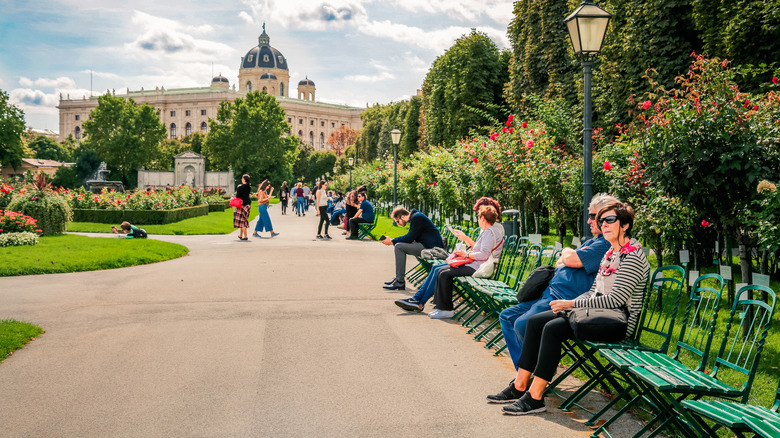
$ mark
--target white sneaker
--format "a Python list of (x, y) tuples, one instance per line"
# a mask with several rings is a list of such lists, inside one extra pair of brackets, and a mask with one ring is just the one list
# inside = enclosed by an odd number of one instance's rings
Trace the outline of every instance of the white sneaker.
[(454, 311), (446, 310), (437, 310), (428, 314), (429, 317), (433, 319), (451, 319), (454, 315)]

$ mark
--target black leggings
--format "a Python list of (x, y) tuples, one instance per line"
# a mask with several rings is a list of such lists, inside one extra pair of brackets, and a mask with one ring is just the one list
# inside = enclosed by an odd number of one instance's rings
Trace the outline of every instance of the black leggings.
[(447, 267), (440, 269), (436, 278), (436, 289), (433, 303), (435, 304), (437, 309), (444, 310), (453, 310), (452, 294), (453, 288), (453, 282), (455, 277), (461, 277), (470, 276), (475, 272), (474, 268), (467, 266), (462, 266), (457, 268)]
[(568, 339), (573, 339), (574, 335), (569, 322), (566, 318), (558, 317), (552, 310), (534, 315), (528, 319), (525, 337), (523, 343), (522, 352), (517, 364), (519, 368), (529, 371), (533, 370), (533, 375), (549, 382), (554, 376), (561, 357), (561, 351), (563, 342)]
[(325, 225), (325, 235), (328, 235), (329, 222), (329, 218), (327, 212), (327, 206), (319, 206), (319, 210), (320, 220), (319, 222), (317, 234), (320, 235), (322, 229), (323, 221)]

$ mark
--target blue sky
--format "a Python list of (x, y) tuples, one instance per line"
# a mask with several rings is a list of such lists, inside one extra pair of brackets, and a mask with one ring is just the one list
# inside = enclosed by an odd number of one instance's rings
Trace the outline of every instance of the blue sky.
[(90, 94), (90, 71), (93, 94), (100, 94), (111, 88), (121, 95), (127, 90), (207, 86), (213, 74), (223, 73), (232, 83), (236, 83), (240, 58), (256, 44), (264, 21), (273, 46), (288, 58), (293, 92), (298, 81), (307, 76), (316, 82), (318, 101), (362, 106), (406, 99), (416, 93), (433, 61), (460, 37), (475, 28), (491, 37), (500, 48), (508, 48), (506, 30), (512, 15), (512, 0), (182, 0), (166, 1), (136, 0), (131, 2), (111, 0), (0, 0), (0, 87), (25, 113), (27, 125), (32, 128), (58, 130), (57, 106), (60, 93), (76, 98)]

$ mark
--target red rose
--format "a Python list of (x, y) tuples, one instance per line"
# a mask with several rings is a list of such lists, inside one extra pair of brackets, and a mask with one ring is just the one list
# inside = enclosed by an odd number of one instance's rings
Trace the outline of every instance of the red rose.
[(749, 108), (750, 104), (749, 99), (746, 99), (743, 104), (744, 108)]
[(772, 79), (772, 83), (775, 84), (779, 83), (778, 82), (778, 78), (777, 77), (773, 77)]
[(522, 128), (527, 128), (527, 122), (523, 122), (522, 124)]
[(435, 180), (434, 182), (431, 183), (435, 186), (437, 183)]
[(503, 133), (507, 133), (508, 129), (507, 131), (507, 127), (503, 127), (502, 130)]
[(507, 128), (508, 127), (511, 126), (511, 121), (508, 120), (506, 123)]
[(702, 220), (701, 224), (704, 228), (705, 227), (709, 226), (709, 222), (705, 220)]
[(608, 171), (612, 169), (612, 166), (610, 162), (609, 161), (605, 161), (603, 166), (604, 170)]
[(512, 122), (514, 118), (514, 117), (515, 116), (510, 114), (508, 118), (508, 122)]
[(531, 140), (529, 139), (526, 143), (526, 147), (530, 149), (531, 148), (532, 148), (534, 144), (533, 140)]
[(648, 101), (643, 102), (642, 107), (640, 107), (644, 110), (648, 109), (652, 104), (652, 102), (648, 100)]
[(760, 109), (759, 108), (758, 104), (757, 106), (756, 104), (753, 109), (756, 110)]
[(478, 163), (478, 159), (479, 158), (475, 157), (474, 156), (473, 161), (475, 164)]
[(513, 133), (513, 128), (510, 127), (508, 130), (509, 133)]

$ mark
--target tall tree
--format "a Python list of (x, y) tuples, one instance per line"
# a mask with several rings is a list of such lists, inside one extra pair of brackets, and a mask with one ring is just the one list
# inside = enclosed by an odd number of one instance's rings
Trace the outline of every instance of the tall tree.
[(8, 102), (8, 94), (0, 89), (0, 166), (9, 165), (15, 169), (21, 166), (21, 161), (25, 153), (25, 148), (21, 138), (24, 132), (25, 124), (23, 111), (14, 105)]
[(209, 159), (213, 167), (221, 169), (232, 168), (237, 179), (243, 174), (249, 174), (256, 182), (268, 177), (275, 185), (292, 178), (292, 166), (295, 160), (298, 146), (300, 141), (296, 136), (286, 136), (290, 128), (286, 121), (285, 113), (274, 97), (262, 92), (255, 91), (247, 94), (245, 98), (237, 98), (234, 102), (224, 101), (220, 103), (216, 119), (210, 120), (209, 134), (203, 146), (203, 152)]
[(471, 129), (481, 125), (485, 122), (484, 118), (466, 107), (482, 104), (503, 104), (503, 89), (507, 76), (501, 69), (502, 64), (499, 49), (487, 35), (473, 30), (471, 34), (462, 36), (456, 43), (441, 56), (435, 60), (425, 79), (423, 86), (423, 111), (425, 115), (426, 142), (430, 145), (453, 145), (455, 141), (467, 135)]
[(407, 156), (419, 150), (420, 134), (420, 118), (421, 114), (422, 98), (418, 96), (414, 96), (410, 100), (403, 123), (403, 131), (399, 154)]
[(60, 143), (48, 137), (41, 135), (39, 135), (29, 142), (28, 147), (34, 151), (36, 158), (40, 159), (57, 160), (55, 161), (67, 162), (73, 160), (73, 150), (68, 150), (67, 142)]
[(108, 167), (117, 170), (126, 182), (130, 180), (130, 176), (140, 168), (153, 162), (160, 153), (160, 144), (167, 136), (166, 127), (160, 120), (158, 111), (146, 103), (139, 107), (133, 100), (106, 94), (98, 97), (98, 105), (90, 114), (90, 118), (83, 123), (85, 137), (81, 147), (93, 150), (105, 161)]
[(336, 130), (332, 132), (326, 142), (326, 144), (330, 146), (337, 157), (341, 156), (347, 146), (354, 144), (360, 132), (343, 125)]

